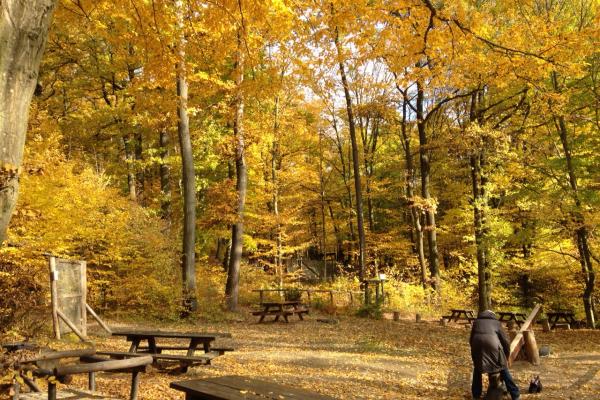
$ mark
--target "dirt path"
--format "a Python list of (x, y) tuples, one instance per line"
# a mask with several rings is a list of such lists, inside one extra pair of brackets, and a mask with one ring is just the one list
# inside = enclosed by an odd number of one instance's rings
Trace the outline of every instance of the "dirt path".
[[(194, 368), (185, 375), (173, 376), (155, 372), (143, 376), (140, 400), (182, 399), (183, 395), (168, 388), (168, 382), (199, 377), (226, 375), (244, 375), (310, 389), (342, 399), (470, 399), (470, 385), (471, 365), (468, 344), (469, 330), (461, 326), (442, 327), (433, 322), (416, 323), (407, 321), (375, 321), (343, 316), (338, 324), (326, 324), (317, 322), (313, 314), (307, 321), (258, 325), (252, 320), (234, 323), (159, 326), (163, 329), (175, 329), (185, 331), (229, 331), (234, 337), (222, 343), (235, 347), (236, 351), (216, 359), (211, 366)], [(524, 392), (532, 375), (539, 374), (544, 385), (543, 393), (537, 396), (524, 394), (522, 399), (571, 399), (600, 400), (600, 332), (582, 330), (557, 332), (548, 334), (536, 333), (539, 345), (550, 345), (552, 355), (542, 359), (542, 365), (535, 367), (523, 362), (517, 362), (511, 370), (517, 382)], [(123, 396), (127, 394), (127, 382), (116, 385), (107, 378), (98, 378), (98, 388)], [(97, 347), (127, 350), (127, 345), (123, 339), (105, 338), (97, 340)]]

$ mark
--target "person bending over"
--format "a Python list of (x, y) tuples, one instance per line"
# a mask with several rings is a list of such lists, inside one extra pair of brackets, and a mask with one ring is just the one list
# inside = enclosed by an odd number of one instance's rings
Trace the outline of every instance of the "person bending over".
[(490, 374), (499, 373), (504, 383), (513, 400), (521, 399), (519, 389), (514, 382), (508, 368), (507, 358), (510, 352), (510, 345), (507, 336), (503, 329), (494, 312), (489, 309), (480, 313), (477, 318), (473, 323), (470, 338), (471, 355), (473, 362), (472, 394), (474, 399), (480, 399), (482, 394), (482, 373)]

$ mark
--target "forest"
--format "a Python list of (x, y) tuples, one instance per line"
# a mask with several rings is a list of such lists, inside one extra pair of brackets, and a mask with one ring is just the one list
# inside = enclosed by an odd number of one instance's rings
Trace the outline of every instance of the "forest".
[[(173, 326), (246, 320), (249, 308), (258, 302), (257, 290), (326, 290), (350, 294), (350, 301), (317, 298), (313, 308), (333, 317), (371, 317), (356, 323), (368, 331), (390, 312), (435, 321), (450, 308), (529, 310), (541, 303), (545, 310), (567, 310), (587, 329), (598, 328), (600, 296), (595, 279), (600, 261), (600, 1), (594, 0), (45, 0), (0, 0), (0, 339), (13, 340), (52, 336), (47, 255), (87, 261), (87, 303), (111, 321)], [(368, 280), (385, 278), (385, 294), (373, 304), (360, 304)], [(411, 398), (377, 395), (371, 398)]]

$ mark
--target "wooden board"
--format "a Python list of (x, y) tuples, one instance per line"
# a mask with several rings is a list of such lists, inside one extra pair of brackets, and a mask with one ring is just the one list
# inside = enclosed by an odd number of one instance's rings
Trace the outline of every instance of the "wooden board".
[(510, 351), (508, 359), (509, 365), (514, 361), (525, 343), (524, 336), (524, 332), (530, 329), (541, 309), (541, 304), (537, 304), (527, 318), (511, 342), (510, 347)]
[(137, 330), (128, 330), (122, 329), (120, 330), (116, 330), (112, 332), (112, 336), (124, 336), (142, 338), (188, 338), (207, 339), (212, 338), (213, 340), (217, 337), (224, 337), (231, 338), (231, 333), (196, 333), (174, 332), (163, 331)]
[(171, 383), (172, 388), (186, 392), (190, 399), (225, 399), (229, 400), (246, 399), (295, 399), (318, 400), (330, 400), (334, 398), (303, 389), (286, 386), (280, 384), (239, 376), (224, 376), (222, 377), (176, 382)]
[[(105, 400), (120, 400), (114, 397), (109, 397), (105, 395), (95, 392), (73, 389), (62, 389), (57, 392), (57, 400), (82, 400), (86, 399)], [(18, 400), (47, 400), (49, 395), (45, 392), (38, 392), (36, 393), (24, 393), (19, 395)]]
[(49, 259), (49, 264), (51, 285), (52, 307), (55, 334), (59, 339), (62, 334), (73, 331), (65, 321), (64, 318), (59, 318), (59, 310), (85, 339), (87, 335), (87, 317), (86, 300), (87, 292), (86, 261), (68, 260), (50, 256)]

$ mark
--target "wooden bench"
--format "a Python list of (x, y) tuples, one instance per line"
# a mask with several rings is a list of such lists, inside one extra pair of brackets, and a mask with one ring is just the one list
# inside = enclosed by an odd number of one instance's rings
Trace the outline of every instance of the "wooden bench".
[(193, 356), (173, 354), (147, 353), (134, 353), (114, 351), (103, 351), (96, 354), (108, 356), (112, 359), (124, 359), (145, 356), (151, 356), (154, 364), (157, 364), (158, 361), (175, 361), (179, 362), (182, 372), (186, 372), (188, 367), (196, 365), (210, 365), (212, 360), (213, 359), (221, 355), (219, 352), (211, 352)]
[[(156, 346), (157, 354), (161, 354), (163, 350), (174, 350), (187, 351), (189, 347), (179, 346)], [(226, 352), (231, 352), (235, 350), (234, 348), (224, 347), (211, 347), (209, 352), (215, 352), (222, 356)], [(143, 353), (150, 351), (149, 347), (145, 346), (142, 347), (138, 347), (138, 352)]]
[[(140, 373), (147, 372), (152, 360), (151, 356), (140, 356), (133, 358), (118, 360), (112, 360), (96, 356), (93, 349), (77, 350), (45, 353), (30, 359), (24, 360), (22, 366), (27, 372), (39, 377), (44, 377), (48, 382), (47, 393), (43, 393), (36, 387), (32, 387), (32, 393), (20, 393), (20, 388), (16, 385), (14, 400), (50, 400), (65, 399), (74, 400), (93, 399), (112, 400), (116, 398), (96, 393), (95, 373), (104, 371), (132, 373), (131, 387), (129, 399), (136, 400), (138, 395)], [(72, 375), (88, 373), (88, 390), (72, 389), (68, 388), (57, 390), (57, 383), (69, 383)], [(79, 357), (81, 364), (60, 364), (60, 359)]]

